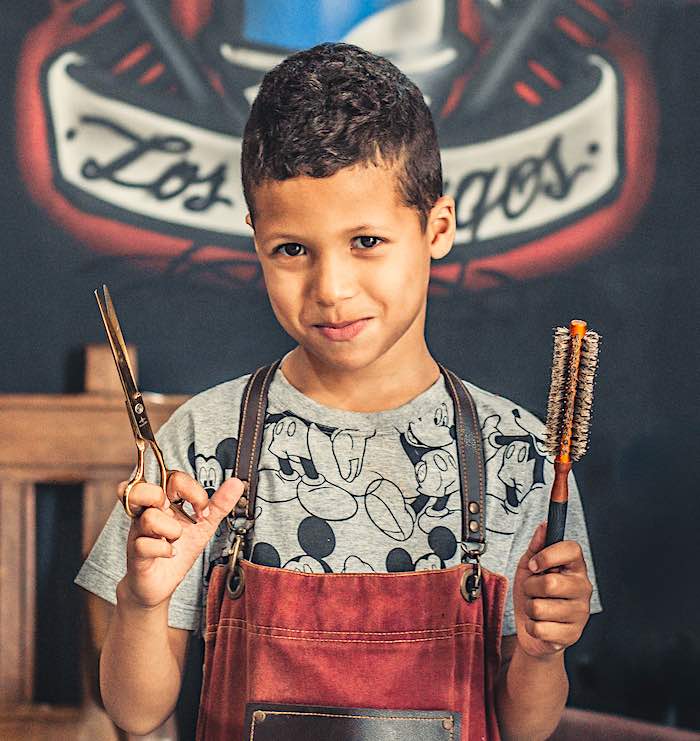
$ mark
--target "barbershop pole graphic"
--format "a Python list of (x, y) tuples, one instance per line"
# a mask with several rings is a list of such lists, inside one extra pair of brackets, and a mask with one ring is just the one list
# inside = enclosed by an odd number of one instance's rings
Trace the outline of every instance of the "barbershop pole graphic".
[(457, 241), (449, 256), (432, 267), (431, 293), (445, 294), (458, 290), (480, 290), (562, 271), (617, 243), (643, 209), (654, 180), (658, 110), (646, 57), (626, 29), (634, 7), (629, 0), (324, 0), (124, 0), (53, 0), (51, 14), (27, 35), (21, 55), (16, 94), (18, 159), (26, 187), (54, 220), (97, 253), (173, 276), (204, 278), (232, 285), (263, 283), (245, 218), (239, 163), (242, 129), (263, 74), (290, 53), (324, 41), (345, 41), (387, 56), (418, 84), (433, 112), (442, 149), (445, 190), (457, 200)]

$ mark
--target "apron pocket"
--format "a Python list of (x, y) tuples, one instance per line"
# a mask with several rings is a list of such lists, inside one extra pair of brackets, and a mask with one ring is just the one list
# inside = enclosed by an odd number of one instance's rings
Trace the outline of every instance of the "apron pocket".
[(316, 707), (300, 705), (283, 705), (268, 703), (248, 703), (246, 707), (245, 732), (244, 739), (258, 741), (326, 741), (330, 739), (337, 741), (453, 741), (460, 739), (460, 713), (447, 711), (391, 710), (356, 708)]

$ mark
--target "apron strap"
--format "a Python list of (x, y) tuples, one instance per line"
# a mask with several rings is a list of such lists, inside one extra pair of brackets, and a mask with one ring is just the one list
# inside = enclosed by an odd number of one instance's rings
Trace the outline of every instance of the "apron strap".
[[(475, 588), (472, 592), (472, 598), (477, 597), (480, 578), (479, 556), (486, 550), (485, 525), (485, 474), (481, 432), (475, 404), (465, 384), (452, 372), (438, 363), (453, 402), (460, 482), (462, 518), (462, 540), (463, 560), (475, 564)], [(238, 442), (233, 475), (244, 482), (246, 490), (227, 521), (237, 536), (231, 551), (231, 569), (235, 569), (237, 560), (244, 554), (249, 546), (247, 535), (254, 524), (255, 503), (258, 477), (258, 464), (261, 452), (268, 391), (275, 373), (281, 363), (281, 359), (270, 365), (259, 368), (250, 376), (244, 390), (239, 422)]]
[(239, 422), (238, 441), (233, 476), (243, 481), (246, 487), (246, 491), (237, 504), (234, 512), (236, 517), (244, 516), (248, 520), (254, 520), (258, 475), (258, 464), (262, 445), (264, 420), (267, 407), (267, 399), (269, 387), (281, 360), (270, 365), (257, 369), (250, 377), (244, 390)]
[(438, 363), (453, 401), (455, 417), (455, 428), (457, 440), (458, 462), (461, 483), (462, 515), (462, 545), (466, 553), (477, 551), (480, 556), (486, 549), (485, 526), (485, 471), (481, 431), (475, 404), (471, 395), (463, 382), (452, 372)]

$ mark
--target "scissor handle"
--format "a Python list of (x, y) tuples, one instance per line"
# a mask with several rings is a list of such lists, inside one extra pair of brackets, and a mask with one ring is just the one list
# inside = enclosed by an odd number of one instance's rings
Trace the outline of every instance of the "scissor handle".
[[(132, 519), (138, 517), (146, 508), (141, 506), (131, 507), (129, 503), (129, 495), (135, 484), (147, 482), (144, 475), (145, 465), (145, 447), (150, 446), (156, 460), (159, 470), (159, 483), (167, 498), (167, 483), (169, 478), (174, 472), (166, 468), (162, 453), (155, 441), (146, 439), (137, 434), (134, 438), (138, 453), (137, 458), (137, 465), (126, 486), (122, 502), (127, 515)], [(185, 500), (181, 498), (177, 500), (170, 500), (171, 506), (181, 515), (193, 524), (197, 522), (189, 513), (184, 510), (183, 504)]]
[(146, 441), (141, 436), (135, 435), (135, 443), (138, 451), (136, 468), (127, 482), (122, 499), (122, 503), (125, 511), (128, 516), (133, 519), (137, 517), (143, 512), (145, 508), (141, 506), (134, 508), (130, 507), (129, 498), (131, 491), (135, 485), (146, 481), (144, 476), (145, 456)]
[[(152, 439), (147, 441), (151, 448), (157, 461), (160, 471), (160, 479), (161, 485), (167, 497), (167, 486), (169, 478), (176, 472), (171, 471), (166, 468), (162, 453), (157, 443)], [(183, 504), (185, 500), (181, 498), (174, 500), (170, 500), (171, 506), (181, 515), (195, 525), (197, 521), (185, 510)]]

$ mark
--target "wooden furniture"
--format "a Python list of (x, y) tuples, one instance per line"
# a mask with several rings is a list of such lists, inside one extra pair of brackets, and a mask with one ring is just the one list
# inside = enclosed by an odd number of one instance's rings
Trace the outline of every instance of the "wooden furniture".
[[(35, 718), (43, 714), (47, 722), (66, 723), (71, 711), (64, 709), (37, 708), (33, 702), (36, 608), (35, 488), (39, 484), (82, 484), (83, 526), (80, 534), (83, 556), (87, 554), (114, 505), (117, 483), (129, 477), (136, 459), (136, 452), (119, 382), (108, 346), (93, 345), (86, 348), (85, 393), (60, 395), (24, 394), (0, 395), (0, 563), (0, 717)], [(152, 424), (156, 430), (187, 397), (174, 395), (144, 394)], [(91, 646), (100, 645), (105, 629), (104, 603), (100, 600), (90, 600)], [(130, 348), (132, 362), (136, 365), (135, 349)], [(90, 697), (86, 686), (83, 694)]]

